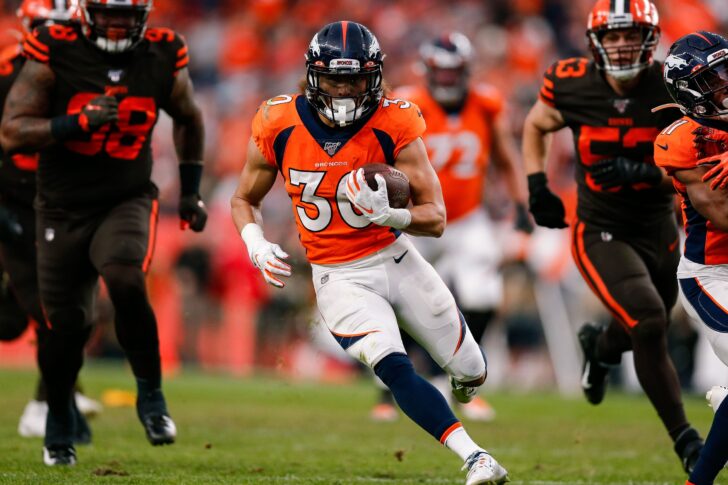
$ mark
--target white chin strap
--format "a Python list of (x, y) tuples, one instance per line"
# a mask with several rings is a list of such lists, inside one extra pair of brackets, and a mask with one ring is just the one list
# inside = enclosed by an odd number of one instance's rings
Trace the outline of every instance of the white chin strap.
[(350, 98), (341, 98), (337, 99), (332, 99), (332, 108), (325, 108), (325, 115), (327, 118), (340, 126), (345, 126), (352, 123), (356, 119), (361, 117), (363, 109), (361, 106), (357, 109), (354, 99)]
[(112, 53), (120, 53), (125, 51), (129, 49), (133, 46), (132, 39), (111, 40), (103, 37), (97, 37), (95, 40), (95, 44), (102, 50)]

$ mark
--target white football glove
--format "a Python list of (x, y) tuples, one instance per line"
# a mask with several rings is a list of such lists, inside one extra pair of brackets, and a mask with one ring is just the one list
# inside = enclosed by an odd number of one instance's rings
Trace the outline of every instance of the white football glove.
[(282, 260), (290, 256), (282, 250), (278, 244), (271, 243), (264, 238), (262, 230), (256, 223), (250, 223), (245, 225), (241, 232), (241, 236), (245, 242), (251, 262), (261, 271), (266, 282), (276, 287), (281, 288), (286, 284), (274, 275), (288, 277), (292, 275), (291, 266)]
[(362, 168), (351, 171), (347, 179), (346, 188), (346, 195), (349, 200), (369, 221), (381, 226), (387, 226), (402, 230), (411, 224), (411, 214), (409, 210), (391, 208), (389, 204), (386, 182), (380, 174), (374, 174), (379, 189), (375, 191), (370, 188), (365, 179)]

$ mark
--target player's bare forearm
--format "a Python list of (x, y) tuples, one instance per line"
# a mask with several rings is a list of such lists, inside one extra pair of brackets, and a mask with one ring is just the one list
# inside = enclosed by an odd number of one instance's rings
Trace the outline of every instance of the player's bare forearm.
[(675, 172), (675, 177), (685, 185), (690, 201), (697, 212), (707, 219), (717, 228), (722, 231), (728, 231), (728, 190), (724, 189), (711, 190), (708, 183), (702, 181), (702, 176), (707, 172), (708, 167), (701, 166), (690, 170), (682, 170)]
[(170, 98), (165, 109), (173, 119), (173, 137), (179, 161), (202, 161), (204, 152), (204, 125), (201, 111), (194, 98), (194, 88), (186, 67), (177, 73)]
[(513, 202), (525, 204), (527, 199), (523, 170), (518, 162), (516, 147), (506, 125), (504, 117), (499, 116), (494, 120), (492, 137), (493, 143), (493, 160), (496, 166), (504, 178), (508, 190)]
[(410, 208), (411, 216), (411, 223), (404, 231), (414, 235), (440, 237), (444, 231), (446, 223), (446, 212), (440, 182), (428, 158), (425, 146), (420, 137), (401, 150), (395, 162), (395, 167), (406, 174), (410, 183), (411, 199), (414, 206)]
[(412, 235), (421, 236), (440, 237), (444, 231), (446, 223), (446, 214), (444, 206), (431, 202), (413, 206), (410, 210), (412, 217), (411, 223), (404, 231)]
[(181, 122), (174, 120), (173, 125), (173, 135), (176, 151), (180, 162), (187, 161), (202, 161), (204, 154), (204, 126), (201, 114), (200, 116)]
[(248, 144), (247, 160), (240, 177), (238, 185), (231, 199), (231, 215), (239, 233), (243, 228), (250, 223), (262, 224), (261, 207), (262, 200), (274, 184), (277, 173), (276, 169), (266, 161), (252, 138)]
[(2, 124), (0, 128), (0, 142), (7, 153), (22, 152), (32, 152), (47, 147), (55, 142), (51, 132), (51, 120), (47, 117), (50, 104), (50, 94), (55, 83), (55, 76), (48, 65), (29, 60), (25, 64), (8, 94), (3, 112)]
[(245, 226), (250, 223), (254, 223), (262, 225), (262, 218), (260, 210), (260, 202), (258, 205), (254, 205), (240, 195), (236, 192), (231, 199), (231, 214), (237, 230), (239, 234)]
[(545, 164), (552, 137), (551, 133), (557, 131), (562, 128), (565, 124), (560, 112), (538, 100), (529, 113), (525, 121), (523, 131), (522, 150), (525, 172), (529, 175), (533, 173), (542, 172), (545, 170)]

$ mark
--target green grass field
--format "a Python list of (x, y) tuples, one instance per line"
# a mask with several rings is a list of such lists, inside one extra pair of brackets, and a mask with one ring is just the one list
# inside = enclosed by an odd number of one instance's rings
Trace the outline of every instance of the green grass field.
[[(366, 417), (377, 393), (367, 381), (346, 385), (297, 384), (275, 379), (239, 379), (188, 372), (165, 383), (166, 395), (179, 430), (179, 441), (171, 447), (151, 448), (132, 408), (108, 408), (92, 422), (94, 444), (78, 448), (79, 464), (73, 468), (49, 469), (41, 463), (41, 439), (23, 439), (16, 434), (17, 420), (34, 386), (34, 372), (1, 370), (0, 379), (3, 412), (0, 416), (0, 484), (81, 484), (85, 483), (146, 484), (168, 483), (181, 484), (225, 483), (240, 484), (464, 484), (459, 460), (405, 418), (394, 424), (373, 424)], [(488, 397), (498, 410), (498, 420), (489, 424), (464, 423), (472, 436), (508, 468), (514, 484), (684, 484), (685, 477), (669, 441), (646, 398), (611, 393), (600, 407), (592, 407), (580, 399), (566, 400), (554, 395), (497, 394)], [(86, 393), (97, 398), (106, 388), (134, 389), (129, 371), (119, 367), (92, 365), (82, 371)], [(704, 434), (713, 414), (701, 399), (685, 398), (689, 416)]]

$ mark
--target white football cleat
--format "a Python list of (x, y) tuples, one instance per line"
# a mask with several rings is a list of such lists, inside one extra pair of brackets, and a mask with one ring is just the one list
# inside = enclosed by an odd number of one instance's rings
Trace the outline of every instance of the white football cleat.
[(52, 445), (54, 446), (43, 447), (43, 461), (46, 466), (72, 466), (76, 465), (77, 461), (75, 449), (72, 445)]
[(465, 485), (500, 485), (510, 481), (507, 472), (490, 454), (485, 451), (477, 451), (470, 455), (463, 466), (462, 470), (468, 469)]
[(20, 418), (18, 426), (18, 433), (24, 438), (45, 437), (46, 419), (48, 412), (48, 404), (44, 401), (31, 400), (25, 407), (23, 413)]
[(721, 386), (713, 386), (706, 394), (706, 399), (712, 408), (714, 412), (716, 412), (728, 394), (728, 388)]
[(471, 402), (465, 404), (461, 404), (460, 408), (462, 413), (465, 418), (473, 421), (484, 422), (492, 422), (497, 415), (493, 406), (480, 396), (476, 396)]
[(87, 417), (91, 417), (95, 416), (99, 414), (103, 411), (103, 406), (100, 402), (93, 399), (79, 392), (75, 392), (74, 396), (76, 405), (80, 413)]

